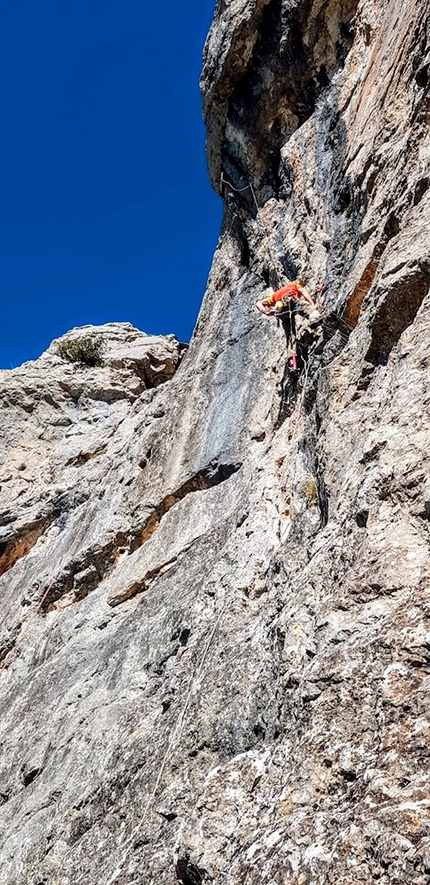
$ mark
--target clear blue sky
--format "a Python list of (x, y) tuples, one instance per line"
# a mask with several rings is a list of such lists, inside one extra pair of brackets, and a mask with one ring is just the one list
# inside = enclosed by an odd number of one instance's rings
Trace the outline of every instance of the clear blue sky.
[(128, 320), (150, 334), (173, 332), (182, 340), (189, 340), (196, 319), (220, 226), (222, 205), (209, 186), (204, 147), (205, 137), (198, 86), (203, 43), (214, 12), (214, 0), (63, 0), (3, 0), (0, 42), (1, 113), (0, 170), (0, 275), (2, 302), (0, 333), (0, 367), (10, 368), (39, 355), (53, 338), (78, 325)]

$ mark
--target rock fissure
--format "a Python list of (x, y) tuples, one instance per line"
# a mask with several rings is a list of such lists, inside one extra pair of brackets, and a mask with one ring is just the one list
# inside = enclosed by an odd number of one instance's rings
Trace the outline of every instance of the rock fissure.
[(27, 556), (32, 549), (51, 523), (53, 518), (43, 518), (21, 528), (10, 537), (10, 531), (7, 532), (7, 538), (0, 542), (0, 576), (14, 567), (19, 560)]
[[(125, 554), (133, 553), (146, 543), (158, 528), (163, 517), (175, 505), (192, 492), (211, 488), (227, 480), (240, 469), (241, 464), (222, 464), (212, 463), (192, 477), (175, 492), (167, 496), (152, 512), (145, 522), (143, 528), (135, 531), (129, 539), (125, 532), (119, 531), (104, 547), (91, 549), (83, 556), (72, 556), (65, 566), (49, 584), (49, 593), (39, 587), (39, 598), (43, 601), (38, 610), (44, 613), (54, 610), (62, 610), (84, 599), (89, 593), (94, 591)], [(186, 545), (178, 554), (159, 563), (128, 587), (121, 601), (128, 599), (144, 590), (159, 577), (167, 572), (187, 550), (190, 545)], [(71, 549), (76, 541), (72, 536)]]
[(211, 488), (227, 480), (241, 468), (242, 464), (221, 464), (213, 462), (199, 471), (174, 492), (166, 496), (154, 509), (146, 521), (137, 538), (131, 544), (132, 551), (148, 540), (157, 529), (164, 515), (174, 506), (186, 497), (189, 493)]

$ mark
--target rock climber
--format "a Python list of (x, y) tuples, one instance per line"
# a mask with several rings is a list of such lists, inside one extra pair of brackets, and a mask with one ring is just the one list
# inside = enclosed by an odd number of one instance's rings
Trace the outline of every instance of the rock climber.
[[(266, 298), (256, 302), (255, 306), (264, 316), (277, 316), (281, 322), (285, 333), (287, 351), (286, 374), (299, 376), (307, 361), (309, 349), (316, 341), (320, 330), (321, 312), (309, 291), (300, 282), (290, 282), (275, 292), (271, 289), (265, 289)], [(322, 292), (326, 286), (318, 286), (320, 304), (323, 305)]]
[(275, 316), (282, 326), (286, 341), (286, 360), (283, 375), (280, 384), (281, 398), (277, 426), (289, 415), (291, 415), (295, 405), (299, 381), (304, 376), (306, 381), (310, 353), (315, 352), (323, 338), (323, 314), (325, 306), (324, 292), (326, 285), (317, 285), (317, 303), (309, 291), (299, 282), (289, 282), (276, 292), (269, 288), (264, 291), (265, 297), (255, 303), (255, 307), (264, 315), (268, 317)]
[(266, 290), (266, 298), (256, 302), (255, 307), (263, 314), (267, 316), (279, 315), (284, 310), (290, 307), (303, 313), (311, 322), (319, 320), (321, 315), (312, 296), (306, 288), (297, 282), (291, 282), (275, 292), (271, 288)]

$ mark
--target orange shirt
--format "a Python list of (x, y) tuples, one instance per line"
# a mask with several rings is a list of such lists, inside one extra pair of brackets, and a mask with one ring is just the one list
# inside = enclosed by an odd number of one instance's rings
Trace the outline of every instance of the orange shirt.
[(293, 298), (297, 300), (304, 298), (308, 300), (304, 295), (302, 287), (295, 282), (292, 282), (280, 289), (263, 301), (264, 306), (273, 307), (276, 303), (284, 298)]

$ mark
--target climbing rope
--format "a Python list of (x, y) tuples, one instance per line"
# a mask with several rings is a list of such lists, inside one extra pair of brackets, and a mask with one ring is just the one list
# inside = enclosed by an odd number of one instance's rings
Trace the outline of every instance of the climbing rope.
[(230, 600), (228, 597), (211, 631), (197, 670), (193, 676), (184, 706), (179, 716), (171, 737), (168, 744), (156, 782), (145, 809), (146, 814), (155, 798), (155, 797), (170, 754), (175, 744), (180, 738), (183, 728), (186, 714), (195, 688), (198, 683), (209, 651), (216, 631), (223, 616), (228, 606)]
[[(232, 602), (232, 590), (231, 590), (211, 630), (201, 658), (192, 676), (186, 696), (184, 705), (181, 709), (175, 725), (170, 735), (155, 784), (146, 804), (140, 820), (127, 838), (121, 858), (118, 862), (115, 870), (106, 885), (114, 885), (118, 878), (122, 874), (124, 865), (126, 861), (130, 844), (132, 844), (146, 819), (157, 794), (168, 760), (172, 753), (182, 734), (186, 717), (195, 688), (199, 685), (206, 660), (216, 632), (223, 617)], [(138, 772), (134, 779), (130, 782), (129, 787), (140, 774)], [(83, 877), (75, 881), (79, 883)]]
[(266, 255), (266, 260), (269, 268), (272, 267), (277, 279), (277, 283), (281, 279), (282, 273), (279, 272), (278, 262), (274, 257), (271, 250), (270, 241), (270, 234), (262, 216), (260, 210), (253, 185), (250, 181), (244, 188), (235, 188), (224, 176), (223, 171), (221, 174), (221, 193), (225, 184), (237, 193), (242, 193), (248, 190), (250, 190), (256, 210), (257, 225), (263, 230), (263, 242)]
[[(237, 188), (230, 183), (225, 177), (222, 170), (220, 180), (220, 189), (222, 194), (225, 185), (229, 187), (234, 193), (243, 193), (248, 190), (250, 190), (256, 210), (257, 224), (263, 229), (263, 239), (267, 263), (273, 270), (279, 281), (283, 275), (279, 271), (279, 263), (273, 255), (270, 244), (270, 233), (261, 215), (255, 191), (252, 182), (250, 182), (242, 188)], [(339, 331), (342, 334), (340, 327), (341, 325), (344, 329), (347, 337), (353, 328), (348, 324), (342, 316), (337, 316), (336, 321), (332, 321), (331, 325), (336, 327), (335, 331)], [(330, 321), (322, 319), (323, 324), (326, 328), (330, 326)], [(326, 284), (325, 286), (317, 287), (319, 291), (326, 289)]]

